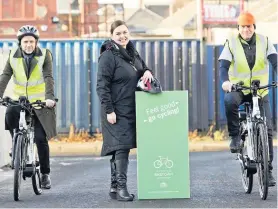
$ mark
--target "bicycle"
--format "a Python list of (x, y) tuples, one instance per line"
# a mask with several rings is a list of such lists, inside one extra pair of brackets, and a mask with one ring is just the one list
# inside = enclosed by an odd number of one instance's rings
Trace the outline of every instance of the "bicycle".
[(158, 169), (159, 168), (164, 165), (167, 167), (165, 168), (169, 168), (169, 169), (173, 167), (173, 161), (168, 159), (168, 156), (167, 158), (163, 158), (160, 156), (159, 155), (159, 159), (155, 161), (154, 162), (154, 167)]
[(268, 193), (268, 174), (269, 170), (268, 165), (269, 156), (268, 137), (267, 130), (266, 119), (263, 111), (263, 117), (261, 114), (260, 107), (263, 108), (261, 102), (261, 96), (258, 95), (258, 90), (263, 89), (267, 89), (271, 87), (277, 87), (277, 82), (273, 82), (270, 85), (260, 86), (260, 80), (253, 80), (250, 87), (243, 86), (243, 82), (239, 82), (238, 84), (233, 84), (232, 91), (250, 90), (252, 95), (252, 103), (246, 102), (243, 105), (245, 110), (239, 111), (240, 127), (239, 132), (241, 140), (240, 143), (240, 151), (237, 155), (237, 160), (239, 160), (241, 168), (241, 174), (242, 182), (244, 189), (246, 193), (251, 193), (253, 185), (253, 175), (258, 173), (258, 177), (259, 189), (261, 199), (266, 200)]
[[(19, 124), (18, 129), (14, 129), (14, 134), (12, 142), (11, 164), (11, 168), (14, 169), (14, 188), (13, 195), (15, 201), (18, 201), (20, 197), (20, 193), (21, 177), (25, 180), (31, 177), (33, 189), (35, 194), (38, 195), (42, 194), (41, 180), (40, 167), (38, 157), (38, 153), (35, 145), (34, 136), (34, 123), (33, 119), (35, 106), (41, 108), (47, 107), (45, 103), (38, 100), (36, 102), (30, 103), (25, 96), (21, 96), (17, 102), (8, 97), (6, 97), (0, 100), (0, 104), (7, 107), (10, 106), (21, 106)], [(55, 99), (56, 103), (59, 99)]]

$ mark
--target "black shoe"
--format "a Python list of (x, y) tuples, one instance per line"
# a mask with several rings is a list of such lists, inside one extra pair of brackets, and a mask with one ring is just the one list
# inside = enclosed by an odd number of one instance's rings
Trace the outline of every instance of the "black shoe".
[(231, 143), (230, 144), (230, 149), (231, 153), (239, 153), (240, 151), (240, 138), (237, 136), (230, 136)]
[(110, 188), (109, 195), (112, 199), (116, 199), (117, 189), (116, 171), (116, 166), (114, 160), (111, 159), (110, 161), (111, 171), (111, 184)]
[(127, 177), (128, 163), (129, 163), (128, 159), (123, 159), (121, 160), (115, 160), (116, 170), (117, 189), (116, 199), (119, 201), (133, 201), (134, 197), (134, 195), (129, 193), (127, 189)]
[(12, 156), (12, 147), (9, 152), (9, 155), (11, 159), (9, 160), (11, 160), (10, 163), (10, 168), (13, 169), (14, 169), (14, 162)]
[(42, 174), (41, 183), (42, 188), (45, 189), (50, 189), (51, 187), (51, 182), (49, 174)]
[(275, 186), (276, 185), (276, 181), (274, 177), (273, 178), (272, 170), (269, 170), (269, 174), (268, 179), (269, 177), (268, 182), (268, 186), (271, 187)]

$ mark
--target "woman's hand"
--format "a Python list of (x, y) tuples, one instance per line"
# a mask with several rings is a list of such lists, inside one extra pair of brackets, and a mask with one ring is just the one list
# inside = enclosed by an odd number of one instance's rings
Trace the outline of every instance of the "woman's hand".
[(107, 121), (112, 124), (115, 124), (116, 122), (116, 116), (115, 112), (111, 112), (113, 113), (107, 114)]
[(148, 70), (147, 69), (142, 77), (142, 82), (143, 80), (144, 84), (146, 84), (148, 80), (150, 83), (153, 79), (153, 76), (151, 72)]

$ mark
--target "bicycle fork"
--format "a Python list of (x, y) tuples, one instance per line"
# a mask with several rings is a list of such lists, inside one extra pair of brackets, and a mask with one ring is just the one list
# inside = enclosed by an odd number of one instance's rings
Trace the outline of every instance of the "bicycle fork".
[(255, 152), (254, 147), (255, 149), (255, 144), (253, 134), (254, 134), (253, 131), (252, 123), (250, 118), (247, 118), (247, 127), (248, 133), (246, 142), (247, 144), (246, 143), (247, 149), (247, 154), (250, 160), (253, 161), (255, 160)]
[(27, 164), (32, 164), (32, 165), (36, 163), (35, 160), (36, 153), (35, 152), (35, 146), (36, 146), (34, 142), (34, 132), (33, 128), (29, 128), (31, 129), (29, 133), (28, 134), (29, 141), (28, 142), (28, 147), (27, 154), (28, 158), (27, 160)]

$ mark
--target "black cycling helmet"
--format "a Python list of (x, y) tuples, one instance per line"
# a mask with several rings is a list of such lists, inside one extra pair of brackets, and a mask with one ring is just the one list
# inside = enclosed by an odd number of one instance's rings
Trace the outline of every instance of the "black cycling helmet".
[(162, 89), (159, 81), (157, 80), (159, 79), (153, 78), (151, 82), (147, 81), (145, 85), (141, 78), (140, 80), (139, 78), (138, 84), (137, 82), (137, 86), (140, 90), (153, 94), (157, 94), (162, 92)]
[(23, 26), (19, 29), (17, 33), (17, 37), (20, 43), (21, 39), (25, 36), (33, 36), (37, 41), (39, 38), (39, 31), (37, 30), (35, 26), (29, 25), (25, 25)]

